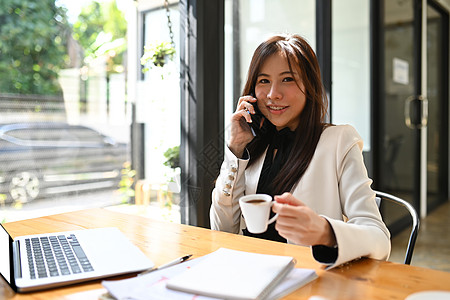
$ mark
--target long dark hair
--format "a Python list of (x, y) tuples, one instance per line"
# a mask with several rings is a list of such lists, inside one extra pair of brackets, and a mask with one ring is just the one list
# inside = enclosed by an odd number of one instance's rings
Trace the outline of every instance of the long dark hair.
[[(250, 64), (246, 83), (243, 90), (243, 95), (255, 94), (255, 88), (257, 77), (263, 64), (271, 55), (281, 52), (286, 58), (291, 72), (295, 70), (300, 74), (305, 88), (306, 102), (305, 106), (299, 117), (300, 122), (295, 131), (295, 139), (287, 161), (273, 181), (272, 188), (276, 195), (292, 190), (300, 180), (312, 160), (316, 147), (324, 128), (330, 125), (325, 122), (327, 111), (327, 97), (321, 79), (320, 69), (316, 55), (305, 39), (298, 35), (286, 35), (282, 34), (273, 36), (260, 44), (255, 51)], [(264, 152), (270, 142), (275, 127), (265, 118), (262, 128), (262, 134), (253, 139), (247, 146), (250, 153), (250, 165), (256, 161)]]

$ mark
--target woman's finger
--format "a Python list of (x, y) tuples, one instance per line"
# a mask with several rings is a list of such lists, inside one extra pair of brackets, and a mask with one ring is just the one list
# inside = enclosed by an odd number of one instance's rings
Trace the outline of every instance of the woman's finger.
[(251, 103), (244, 101), (238, 106), (237, 111), (241, 111), (245, 112), (249, 114), (255, 114), (255, 109)]
[(257, 101), (258, 100), (254, 97), (249, 95), (244, 96), (240, 97), (238, 101), (238, 105), (245, 101), (246, 102), (248, 102), (253, 103)]
[(246, 109), (238, 109), (234, 114), (232, 118), (233, 119), (236, 121), (240, 121), (242, 117), (246, 120), (247, 123), (251, 123), (252, 121), (250, 112)]
[(306, 212), (307, 211), (303, 211), (308, 207), (304, 206), (295, 206), (288, 204), (278, 202), (274, 202), (272, 210), (276, 213), (278, 213), (283, 216), (289, 217), (293, 217), (297, 218), (297, 216), (303, 216)]
[(255, 110), (252, 103), (254, 103), (258, 100), (257, 99), (251, 96), (242, 96), (244, 97), (240, 97), (237, 108), (237, 111), (242, 110), (246, 110), (253, 114), (255, 113)]
[(305, 206), (305, 204), (296, 198), (290, 193), (289, 193), (286, 192), (281, 195), (278, 195), (274, 197), (274, 200), (278, 203), (291, 205), (296, 206)]

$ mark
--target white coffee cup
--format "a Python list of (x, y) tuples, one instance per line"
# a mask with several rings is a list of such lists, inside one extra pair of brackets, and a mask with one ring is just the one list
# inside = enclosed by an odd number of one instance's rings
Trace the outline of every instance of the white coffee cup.
[(253, 194), (241, 197), (239, 201), (240, 207), (244, 217), (247, 226), (247, 230), (252, 233), (262, 233), (266, 231), (268, 225), (274, 222), (278, 218), (278, 213), (269, 220), (270, 212), (271, 208), (273, 204), (272, 197), (266, 194)]

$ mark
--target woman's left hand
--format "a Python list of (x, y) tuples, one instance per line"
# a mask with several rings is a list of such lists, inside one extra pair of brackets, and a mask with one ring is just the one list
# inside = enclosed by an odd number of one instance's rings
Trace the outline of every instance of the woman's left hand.
[(275, 227), (281, 236), (296, 244), (308, 246), (317, 245), (334, 246), (336, 243), (336, 239), (333, 230), (327, 220), (317, 214), (302, 202), (289, 193), (285, 193), (280, 196), (274, 196), (275, 202), (272, 209), (274, 212), (279, 214)]

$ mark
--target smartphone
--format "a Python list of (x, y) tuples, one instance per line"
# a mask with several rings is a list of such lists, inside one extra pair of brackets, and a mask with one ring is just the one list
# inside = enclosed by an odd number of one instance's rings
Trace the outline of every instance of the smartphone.
[[(255, 111), (255, 114), (251, 114), (252, 122), (253, 123), (248, 123), (251, 129), (254, 136), (260, 136), (262, 133), (262, 121), (264, 117), (258, 107), (257, 102), (252, 103), (253, 106)], [(252, 96), (256, 98), (252, 92), (251, 95)]]

